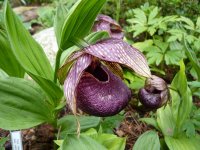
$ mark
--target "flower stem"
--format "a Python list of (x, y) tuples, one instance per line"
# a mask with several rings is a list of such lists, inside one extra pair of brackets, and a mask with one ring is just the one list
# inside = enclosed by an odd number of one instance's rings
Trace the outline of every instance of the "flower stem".
[(54, 83), (57, 83), (57, 72), (59, 68), (60, 64), (60, 59), (63, 51), (60, 49), (59, 49), (56, 56), (56, 60), (54, 74)]

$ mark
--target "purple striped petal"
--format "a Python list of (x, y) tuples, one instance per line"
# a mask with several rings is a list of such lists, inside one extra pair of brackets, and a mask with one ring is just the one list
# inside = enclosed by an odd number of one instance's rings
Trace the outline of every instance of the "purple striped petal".
[(121, 39), (124, 37), (124, 34), (123, 34), (121, 26), (114, 20), (110, 17), (105, 15), (102, 15), (102, 14), (98, 16), (95, 23), (93, 27), (93, 31), (107, 31), (109, 33), (111, 37)]
[(150, 78), (151, 77), (151, 73), (146, 59), (142, 53), (138, 50), (135, 48), (134, 48), (122, 40), (113, 38), (111, 38), (99, 42), (93, 45), (86, 47), (84, 50), (88, 53), (103, 60), (113, 62), (119, 63), (126, 66), (131, 68), (132, 69), (138, 74), (142, 76)]
[(77, 59), (76, 63), (73, 65), (64, 83), (64, 93), (68, 104), (74, 114), (76, 114), (76, 102), (75, 91), (81, 77), (85, 69), (91, 64), (92, 60), (92, 56), (87, 54), (85, 54), (83, 55)]
[(80, 57), (80, 56), (84, 54), (84, 52), (82, 51), (78, 51), (73, 53), (67, 58), (67, 60), (63, 66), (59, 69), (57, 74), (59, 82), (61, 83), (59, 84), (63, 84), (69, 71), (69, 70), (73, 64), (76, 59)]

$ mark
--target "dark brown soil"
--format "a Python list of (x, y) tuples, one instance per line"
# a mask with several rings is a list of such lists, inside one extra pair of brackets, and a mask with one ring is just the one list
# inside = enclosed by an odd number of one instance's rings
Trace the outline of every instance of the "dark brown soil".
[[(150, 127), (140, 121), (139, 122), (139, 117), (140, 118), (138, 114), (135, 110), (130, 107), (129, 106), (128, 110), (125, 115), (125, 119), (123, 121), (120, 125), (119, 128), (115, 129), (115, 134), (119, 136), (120, 137), (127, 137), (126, 145), (125, 150), (132, 150), (134, 144), (140, 135), (147, 131), (151, 129)], [(149, 115), (147, 114), (146, 113), (144, 117), (146, 117)]]

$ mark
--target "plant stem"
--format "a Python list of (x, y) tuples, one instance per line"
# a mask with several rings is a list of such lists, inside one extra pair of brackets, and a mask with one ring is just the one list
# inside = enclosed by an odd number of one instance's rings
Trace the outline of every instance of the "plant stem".
[(121, 0), (117, 0), (116, 3), (117, 7), (116, 14), (116, 18), (115, 18), (118, 23), (119, 23), (120, 12), (121, 6)]
[(59, 49), (56, 56), (56, 61), (54, 73), (54, 83), (57, 83), (57, 72), (59, 68), (60, 64), (60, 59), (63, 51), (60, 49)]

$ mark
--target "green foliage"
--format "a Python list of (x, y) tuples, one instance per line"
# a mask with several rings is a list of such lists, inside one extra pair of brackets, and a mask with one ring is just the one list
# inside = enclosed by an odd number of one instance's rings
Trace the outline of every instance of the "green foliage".
[(154, 131), (147, 131), (141, 135), (136, 142), (133, 148), (133, 150), (144, 150), (142, 149), (149, 150), (160, 150), (160, 144), (158, 134)]
[(114, 116), (108, 117), (107, 117), (103, 120), (101, 124), (102, 130), (106, 133), (113, 133), (113, 129), (119, 127), (120, 123), (123, 121), (124, 117), (124, 115), (121, 115), (119, 114)]
[(199, 17), (194, 21), (189, 18), (182, 16), (179, 17), (174, 15), (168, 16), (162, 16), (161, 9), (160, 7), (152, 6), (148, 4), (150, 3), (146, 3), (139, 8), (133, 9), (126, 12), (128, 26), (124, 27), (126, 28), (128, 33), (129, 33), (127, 37), (135, 41), (136, 42), (132, 44), (146, 54), (149, 63), (153, 68), (157, 68), (156, 73), (160, 69), (167, 72), (166, 66), (173, 65), (178, 65), (178, 62), (182, 59), (190, 59), (191, 64), (186, 65), (192, 65), (192, 70), (191, 72), (192, 76), (198, 75), (199, 70), (200, 70), (198, 66), (199, 62), (198, 58), (200, 54), (199, 52), (200, 44), (199, 36), (200, 23), (200, 19)]
[(128, 86), (130, 88), (136, 90), (138, 90), (143, 87), (145, 83), (145, 79), (141, 77), (139, 77), (132, 73), (130, 70), (124, 69), (124, 76), (125, 82)]
[[(42, 48), (30, 35), (16, 15), (15, 15), (7, 1), (6, 1), (4, 6), (3, 15), (0, 15), (1, 21), (0, 19), (1, 34), (0, 38), (5, 46), (3, 44), (4, 55), (8, 55), (13, 60), (6, 64), (5, 67), (0, 66), (0, 80), (1, 106), (1, 128), (8, 129), (22, 129), (32, 127), (44, 123), (49, 123), (57, 127), (57, 113), (66, 105), (62, 100), (63, 92), (57, 83), (53, 82), (53, 77), (57, 72), (53, 70)], [(62, 19), (64, 20), (57, 20), (57, 29), (61, 32), (58, 28), (65, 29), (61, 34), (57, 34), (57, 38), (63, 40), (61, 36), (67, 37), (63, 32), (66, 31), (68, 36), (68, 31), (76, 33), (72, 36), (77, 36), (84, 38), (88, 34), (96, 16), (105, 1), (98, 1), (80, 0), (69, 12), (67, 11), (60, 13), (64, 16), (69, 16)], [(14, 67), (18, 67), (20, 72), (20, 67), (23, 68), (21, 74), (16, 71), (13, 76), (19, 77), (17, 76), (23, 77), (24, 71), (35, 81), (29, 81), (24, 79), (7, 77), (11, 74), (6, 70), (14, 71)], [(87, 116), (87, 124), (85, 120), (81, 118), (83, 129), (88, 129), (86, 128), (97, 126), (100, 120), (93, 117), (91, 123), (88, 122)], [(108, 34), (103, 33), (99, 33), (98, 36), (89, 36), (89, 40), (91, 43), (103, 37)], [(87, 23), (81, 29), (80, 24), (87, 19)], [(72, 37), (67, 41), (73, 43), (74, 37)], [(70, 22), (75, 18), (83, 18), (81, 19), (77, 19), (76, 22)], [(94, 9), (93, 5), (95, 5), (98, 9)], [(87, 13), (93, 11), (92, 15)], [(13, 63), (13, 67), (8, 63)], [(75, 126), (72, 122), (73, 126), (75, 131)], [(4, 59), (0, 60), (4, 62)], [(12, 67), (12, 70), (8, 67)]]
[(71, 136), (67, 136), (64, 140), (61, 146), (61, 149), (64, 150), (68, 150), (72, 149), (75, 150), (79, 150), (81, 148), (83, 150), (93, 150), (95, 149), (106, 150), (106, 147), (102, 145), (90, 137), (85, 135), (80, 135), (80, 137), (77, 137), (77, 135), (69, 135)]
[(12, 51), (18, 61), (22, 67), (43, 89), (49, 96), (50, 100), (51, 98), (50, 104), (56, 105), (60, 102), (58, 101), (62, 96), (63, 94), (61, 90), (57, 85), (52, 82), (53, 78), (53, 70), (44, 52), (39, 44), (35, 41), (24, 27), (23, 25), (18, 18), (11, 9), (11, 8), (8, 3), (5, 3), (4, 12), (4, 16), (5, 26), (8, 36), (9, 40), (12, 41), (11, 44)]
[(0, 12), (1, 17), (0, 18), (0, 68), (2, 68), (8, 75), (16, 77), (21, 77), (23, 78), (25, 72), (16, 59), (17, 58), (13, 55), (9, 40), (8, 39), (7, 34), (6, 34), (4, 25), (3, 20), (3, 16)]
[(4, 145), (8, 139), (9, 138), (0, 138), (0, 150), (5, 150)]
[(93, 127), (97, 127), (98, 126), (100, 122), (100, 118), (99, 117), (87, 116), (76, 117), (72, 115), (68, 115), (58, 120), (58, 124), (57, 126), (62, 129), (61, 130), (60, 132), (61, 137), (65, 137), (68, 134), (76, 134), (77, 128), (78, 128), (78, 124), (77, 124), (79, 121), (80, 125), (80, 130), (83, 131), (87, 130), (88, 129)]
[(36, 12), (38, 12), (38, 16), (39, 16), (37, 20), (37, 22), (42, 24), (45, 28), (50, 27), (52, 27), (54, 23), (54, 20), (56, 12), (54, 7), (50, 7), (50, 6), (48, 7), (44, 7), (38, 8), (40, 9)]
[(166, 15), (176, 14), (180, 16), (183, 16), (194, 19), (195, 21), (198, 16), (200, 12), (199, 9), (200, 11), (199, 7), (200, 9), (199, 1), (197, 0), (190, 0), (192, 1), (184, 0), (164, 0), (161, 2), (157, 4), (162, 8), (162, 14), (164, 15), (168, 14)]
[(115, 135), (111, 134), (107, 134), (99, 132), (98, 132), (94, 129), (92, 128), (87, 131), (83, 133), (78, 137), (76, 136), (78, 135), (73, 135), (67, 136), (64, 140), (54, 141), (61, 147), (58, 149), (65, 149), (65, 150), (73, 148), (75, 150), (77, 150), (81, 148), (87, 150), (99, 149), (102, 150), (106, 149), (107, 150), (124, 150), (125, 146), (125, 142), (126, 142), (125, 138), (120, 138)]
[(9, 77), (10, 78), (4, 78), (0, 79), (0, 110), (1, 108), (0, 114), (1, 118), (0, 119), (0, 128), (6, 129), (9, 130), (15, 130), (27, 128), (35, 126), (40, 124), (46, 122), (52, 123), (54, 119), (52, 108), (45, 100), (46, 99), (46, 95), (44, 93), (38, 86), (31, 82), (24, 79), (17, 78), (13, 78)]
[[(65, 50), (73, 45), (73, 40), (76, 40), (73, 38), (80, 38), (80, 39), (87, 35), (90, 30), (97, 15), (100, 10), (105, 2), (105, 0), (99, 1), (95, 0), (93, 1), (81, 0), (83, 1), (78, 1), (70, 10), (62, 27), (61, 35), (59, 38), (57, 35), (57, 41), (59, 46), (59, 50)], [(85, 22), (85, 20), (87, 17), (87, 22)]]
[(187, 41), (186, 41), (184, 37), (184, 44), (186, 53), (189, 59), (192, 64), (193, 67), (196, 72), (198, 77), (198, 81), (200, 81), (200, 64), (198, 59), (195, 53), (188, 45)]
[(166, 143), (170, 150), (195, 150), (199, 149), (199, 143), (200, 137), (198, 136), (191, 138), (188, 139), (186, 136), (183, 135), (178, 138), (174, 138), (169, 136), (167, 136), (165, 138)]
[(154, 40), (154, 45), (150, 46), (143, 51), (147, 52), (147, 57), (149, 64), (156, 64), (157, 66), (165, 62), (166, 65), (178, 65), (178, 63), (184, 56), (184, 55), (183, 51), (179, 50), (171, 50), (169, 46), (169, 43), (163, 42), (159, 40)]
[(166, 31), (168, 23), (173, 22), (175, 21), (177, 17), (175, 16), (170, 16), (164, 17), (160, 16), (160, 8), (154, 6), (150, 6), (148, 5), (150, 4), (146, 3), (140, 8), (132, 9), (126, 12), (127, 23), (130, 25), (126, 28), (127, 30), (127, 32), (129, 32), (133, 33), (133, 37), (135, 37), (141, 34), (142, 33), (147, 33), (146, 35), (146, 37), (148, 33), (151, 37), (152, 36), (157, 33), (155, 32), (160, 32), (160, 34), (164, 31)]
[(190, 81), (192, 82), (188, 82), (188, 86), (189, 85), (193, 95), (199, 97), (200, 99), (200, 82), (196, 81)]

